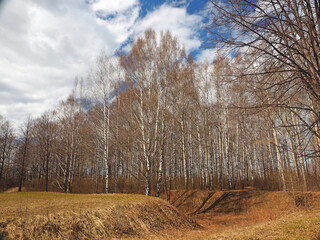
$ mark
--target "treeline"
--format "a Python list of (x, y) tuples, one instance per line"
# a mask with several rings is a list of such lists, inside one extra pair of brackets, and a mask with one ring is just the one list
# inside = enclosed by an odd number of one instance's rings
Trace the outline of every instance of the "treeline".
[[(18, 136), (14, 136), (13, 130), (8, 121), (1, 119), (0, 148), (1, 154), (0, 185), (2, 189), (18, 186), (37, 190), (73, 192), (137, 192), (158, 195), (163, 192), (170, 198), (170, 189), (239, 189), (251, 186), (259, 189), (278, 190), (319, 190), (320, 171), (319, 152), (320, 147), (319, 124), (319, 103), (316, 93), (312, 93), (318, 86), (306, 87), (305, 72), (294, 71), (296, 66), (289, 65), (274, 52), (265, 52), (261, 41), (251, 42), (253, 47), (238, 51), (233, 57), (224, 57), (220, 52), (213, 63), (195, 63), (191, 56), (187, 56), (177, 39), (167, 32), (157, 36), (153, 30), (147, 30), (143, 36), (134, 41), (129, 54), (116, 57), (102, 53), (85, 81), (76, 81), (73, 93), (53, 111), (46, 112), (39, 118), (27, 121)], [(247, 24), (221, 10), (221, 6), (212, 4), (224, 15), (225, 23), (230, 23), (233, 17), (234, 24)], [(237, 2), (239, 8), (250, 7), (244, 14), (252, 13), (252, 1), (242, 1), (243, 7)], [(224, 41), (232, 47), (240, 42)], [(220, 23), (221, 15), (211, 26)], [(315, 72), (312, 76), (319, 80)], [(294, 53), (288, 57), (297, 57)]]

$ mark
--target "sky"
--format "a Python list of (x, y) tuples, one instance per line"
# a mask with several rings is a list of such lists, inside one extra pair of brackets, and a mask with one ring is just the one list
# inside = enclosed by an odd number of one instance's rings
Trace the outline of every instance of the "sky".
[(28, 117), (39, 117), (42, 113), (55, 107), (70, 94), (76, 77), (85, 78), (92, 67), (97, 57), (102, 50), (111, 55), (120, 51), (129, 51), (133, 39), (143, 34), (146, 29), (152, 28), (157, 32), (169, 30), (179, 38), (180, 42), (185, 48), (187, 53), (191, 53), (198, 62), (206, 60), (212, 62), (214, 55), (214, 49), (206, 49), (202, 43), (206, 33), (203, 28), (208, 19), (208, 6), (206, 0), (54, 0), (0, 0), (0, 114), (12, 122), (17, 129)]

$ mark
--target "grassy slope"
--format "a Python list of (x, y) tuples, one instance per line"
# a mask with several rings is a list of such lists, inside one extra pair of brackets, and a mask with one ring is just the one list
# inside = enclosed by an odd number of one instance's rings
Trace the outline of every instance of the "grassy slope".
[(100, 239), (117, 237), (132, 236), (140, 237), (149, 235), (164, 229), (193, 228), (198, 226), (186, 217), (182, 215), (173, 207), (162, 200), (151, 197), (147, 197), (140, 195), (113, 194), (107, 195), (62, 194), (58, 193), (32, 193), (24, 192), (22, 193), (4, 193), (0, 194), (0, 236), (10, 239), (26, 238), (33, 239)]
[(207, 191), (174, 191), (172, 195), (172, 204), (182, 212), (196, 220), (204, 228), (196, 228), (197, 225), (190, 221), (165, 202), (159, 199), (137, 195), (114, 194), (106, 195), (92, 195), (49, 193), (20, 193), (0, 194), (0, 232), (12, 239), (23, 237), (33, 239), (105, 239), (126, 237), (144, 239), (192, 239), (196, 240), (205, 239), (320, 239), (320, 193), (298, 193), (292, 194), (284, 192), (246, 191), (213, 192)]

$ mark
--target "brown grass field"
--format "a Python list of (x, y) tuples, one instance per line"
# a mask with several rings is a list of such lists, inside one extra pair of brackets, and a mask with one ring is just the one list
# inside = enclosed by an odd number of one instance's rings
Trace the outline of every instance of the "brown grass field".
[(187, 217), (179, 213), (176, 208), (167, 203), (163, 200), (152, 197), (146, 197), (142, 195), (124, 194), (73, 194), (30, 192), (23, 192), (19, 193), (0, 193), (0, 239), (105, 239), (129, 237), (137, 237), (139, 238), (165, 230), (176, 229), (191, 229), (196, 228), (199, 226)]
[(309, 192), (301, 193), (256, 191), (248, 189), (243, 191), (225, 191), (221, 192), (203, 191), (171, 191), (171, 205), (165, 201), (157, 198), (131, 194), (70, 194), (33, 192), (11, 193), (0, 193), (0, 239), (139, 239), (275, 239), (320, 239), (320, 193)]

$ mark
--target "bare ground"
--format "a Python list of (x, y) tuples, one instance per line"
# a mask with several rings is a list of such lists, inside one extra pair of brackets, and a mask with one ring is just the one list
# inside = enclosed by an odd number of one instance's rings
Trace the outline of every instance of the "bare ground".
[(166, 239), (320, 239), (320, 193), (310, 192), (303, 193), (259, 191), (248, 189), (249, 190), (216, 192), (208, 191), (173, 191), (171, 203), (181, 211), (188, 215), (204, 228), (186, 232), (177, 231), (174, 238), (166, 237)]

